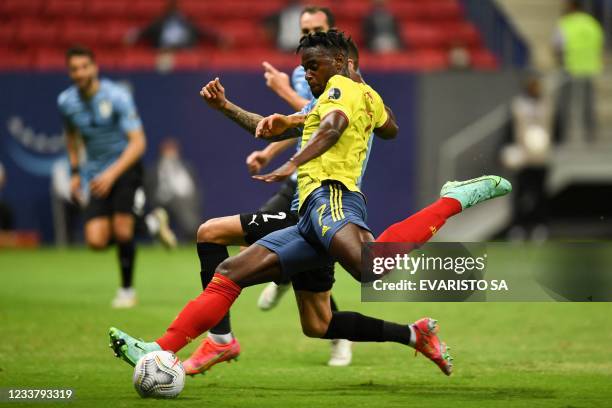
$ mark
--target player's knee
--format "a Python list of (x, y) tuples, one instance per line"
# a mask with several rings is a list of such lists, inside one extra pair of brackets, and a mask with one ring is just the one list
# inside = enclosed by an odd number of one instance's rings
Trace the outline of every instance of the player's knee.
[(232, 259), (228, 258), (223, 261), (219, 264), (215, 270), (215, 274), (219, 274), (222, 275), (236, 284), (241, 287), (244, 287), (244, 283), (243, 277), (246, 275), (244, 270), (238, 267)]
[(109, 241), (108, 237), (103, 236), (90, 234), (86, 236), (86, 242), (89, 248), (95, 250), (102, 250), (106, 248), (107, 248)]
[(206, 242), (207, 243), (224, 244), (222, 237), (221, 230), (217, 219), (209, 219), (200, 225), (197, 232), (197, 242), (202, 243)]
[(114, 239), (118, 242), (125, 242), (129, 241), (133, 239), (133, 230), (130, 228), (124, 227), (114, 228), (113, 233)]
[(235, 275), (232, 272), (231, 261), (230, 259), (226, 259), (220, 263), (215, 270), (215, 274), (219, 274), (224, 276), (232, 280), (235, 280), (231, 277)]
[(327, 332), (330, 323), (320, 319), (319, 320), (313, 321), (302, 322), (302, 331), (305, 336), (312, 338), (322, 338)]

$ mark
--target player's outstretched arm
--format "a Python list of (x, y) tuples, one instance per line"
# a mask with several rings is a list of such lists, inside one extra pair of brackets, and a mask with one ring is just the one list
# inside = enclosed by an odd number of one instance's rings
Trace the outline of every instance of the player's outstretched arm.
[(222, 112), (227, 117), (233, 121), (253, 135), (255, 135), (257, 125), (263, 118), (262, 116), (245, 110), (229, 101), (226, 97), (225, 90), (218, 77), (211, 81), (201, 89), (200, 94), (206, 103), (213, 108)]
[(386, 140), (393, 139), (396, 137), (399, 131), (399, 127), (397, 124), (395, 116), (392, 111), (389, 107), (385, 106), (385, 108), (388, 114), (388, 120), (381, 127), (374, 129), (374, 134), (379, 137)]
[(337, 142), (348, 125), (348, 121), (344, 113), (336, 110), (329, 113), (322, 120), (317, 130), (305, 146), (283, 165), (273, 172), (263, 175), (252, 177), (265, 182), (275, 182), (282, 181), (291, 176), (298, 167), (321, 155), (331, 148)]
[(262, 62), (265, 71), (264, 76), (266, 80), (266, 85), (272, 89), (276, 94), (288, 103), (291, 107), (297, 111), (299, 111), (308, 104), (308, 100), (302, 97), (291, 87), (289, 77), (286, 73), (279, 71), (267, 61)]

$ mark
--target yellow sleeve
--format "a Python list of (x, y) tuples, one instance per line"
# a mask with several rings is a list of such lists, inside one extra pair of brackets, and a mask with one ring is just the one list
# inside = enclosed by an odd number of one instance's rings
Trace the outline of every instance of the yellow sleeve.
[[(355, 97), (355, 92), (347, 83), (337, 76), (335, 76), (329, 80), (329, 85), (324, 93), (319, 97), (318, 104), (319, 117), (322, 119), (328, 114), (333, 111), (341, 111), (346, 116), (346, 120), (350, 122), (352, 115), (353, 98)], [(349, 78), (348, 81), (352, 81)]]
[(379, 128), (383, 126), (387, 121), (389, 117), (382, 99), (378, 93), (374, 92), (375, 96), (374, 100), (374, 129)]

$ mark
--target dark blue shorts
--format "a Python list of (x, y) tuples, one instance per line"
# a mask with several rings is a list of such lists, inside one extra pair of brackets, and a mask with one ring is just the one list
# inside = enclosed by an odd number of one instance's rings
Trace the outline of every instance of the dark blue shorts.
[(309, 242), (322, 245), (327, 252), (334, 235), (347, 224), (351, 223), (371, 232), (366, 223), (367, 213), (364, 197), (361, 193), (350, 191), (340, 183), (330, 183), (318, 188), (309, 195), (301, 210), (298, 225), (300, 232)]
[(310, 270), (324, 268), (334, 261), (327, 252), (327, 251), (335, 234), (348, 223), (352, 223), (370, 231), (365, 222), (367, 216), (364, 197), (359, 193), (349, 191), (340, 184), (327, 184), (317, 189), (309, 196), (304, 204), (298, 224), (272, 233), (257, 241), (256, 243), (276, 253), (279, 258), (283, 274), (283, 279), (287, 279), (296, 274)]

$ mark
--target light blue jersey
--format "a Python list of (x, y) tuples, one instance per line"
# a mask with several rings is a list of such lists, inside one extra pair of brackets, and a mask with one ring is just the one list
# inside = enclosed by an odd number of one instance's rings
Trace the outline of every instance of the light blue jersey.
[(305, 72), (304, 68), (300, 65), (294, 69), (291, 78), (292, 86), (296, 93), (301, 97), (308, 100), (312, 100), (314, 97), (307, 82), (305, 78)]
[(106, 79), (102, 79), (97, 93), (91, 98), (87, 100), (80, 95), (78, 88), (74, 85), (62, 92), (58, 98), (58, 106), (67, 129), (78, 131), (83, 140), (87, 155), (87, 161), (82, 168), (82, 176), (87, 180), (94, 178), (118, 159), (128, 144), (127, 133), (141, 128), (142, 124), (131, 95), (127, 89)]

